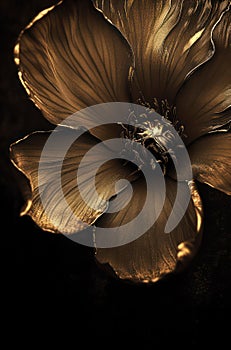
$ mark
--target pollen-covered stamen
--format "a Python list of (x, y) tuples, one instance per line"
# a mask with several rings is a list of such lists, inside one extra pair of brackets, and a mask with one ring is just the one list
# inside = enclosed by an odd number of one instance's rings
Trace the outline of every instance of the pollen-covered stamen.
[(173, 105), (169, 105), (169, 103), (167, 99), (159, 100), (157, 98), (153, 98), (153, 100), (151, 103), (144, 101), (141, 99), (138, 100), (137, 103), (144, 106), (148, 109), (153, 110), (166, 119), (170, 121), (173, 126), (182, 139), (187, 138), (187, 136), (184, 132), (184, 127), (180, 120), (178, 119), (177, 114), (176, 107)]
[[(129, 158), (132, 160), (136, 160), (140, 164), (139, 169), (140, 169), (146, 164), (147, 156), (147, 149), (155, 156), (151, 165), (154, 170), (157, 161), (159, 163), (165, 175), (167, 163), (175, 157), (174, 152), (174, 148), (177, 142), (177, 137), (175, 136), (181, 135), (184, 129), (182, 125), (178, 122), (174, 126), (170, 119), (163, 116), (158, 117), (153, 109), (147, 108), (147, 113), (138, 116), (133, 112), (130, 113), (127, 125), (121, 124), (123, 128), (122, 136), (124, 139), (125, 152), (129, 152)], [(141, 148), (137, 145), (140, 144), (145, 147)], [(178, 130), (176, 130), (176, 125), (178, 126)]]

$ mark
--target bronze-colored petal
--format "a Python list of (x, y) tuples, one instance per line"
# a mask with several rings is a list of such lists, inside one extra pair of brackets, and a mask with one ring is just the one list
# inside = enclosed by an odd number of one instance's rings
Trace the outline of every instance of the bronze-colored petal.
[(202, 182), (206, 183), (215, 188), (226, 193), (227, 194), (231, 195), (231, 132), (222, 132), (218, 133), (204, 136), (194, 142), (188, 149), (191, 160), (194, 177), (198, 180)]
[[(11, 146), (11, 158), (16, 166), (26, 175), (30, 182), (32, 193), (32, 200), (26, 209), (23, 214), (29, 214), (32, 218), (42, 229), (54, 232), (60, 232), (66, 234), (71, 234), (81, 230), (92, 223), (105, 211), (108, 206), (107, 200), (116, 194), (115, 183), (122, 178), (129, 178), (132, 171), (128, 166), (122, 166), (121, 161), (117, 159), (110, 160), (100, 167), (100, 162), (108, 155), (112, 158), (116, 158), (104, 144), (100, 142), (100, 150), (81, 164), (81, 173), (79, 173), (80, 163), (83, 159), (83, 157), (91, 148), (98, 144), (98, 140), (90, 134), (85, 133), (72, 143), (69, 149), (70, 139), (76, 138), (76, 131), (64, 127), (63, 130), (55, 132), (55, 139), (47, 145), (47, 141), (50, 133), (40, 132), (32, 134)], [(93, 170), (98, 170), (94, 178)], [(44, 147), (46, 143), (46, 151), (44, 154)], [(78, 175), (78, 185), (77, 182), (77, 173)], [(94, 183), (96, 188), (94, 192)]]
[[(220, 17), (222, 13), (230, 1), (213, 2), (210, 0), (167, 0), (123, 0), (119, 1), (115, 0), (94, 0), (95, 5), (98, 9), (102, 10), (104, 14), (122, 33), (130, 44), (134, 52), (136, 65), (135, 70), (135, 77), (133, 91), (140, 90), (146, 102), (152, 102), (154, 97), (162, 99), (166, 98), (172, 103), (179, 88), (187, 77), (196, 67), (209, 59), (214, 52), (211, 41), (211, 30)], [(140, 97), (136, 91), (135, 98)]]
[(132, 55), (129, 45), (116, 28), (107, 22), (103, 15), (96, 10), (90, 0), (81, 1), (67, 0), (60, 3), (51, 10), (42, 12), (22, 33), (15, 48), (15, 61), (19, 66), (20, 78), (30, 97), (41, 110), (49, 121), (55, 124), (61, 123), (66, 117), (83, 108), (99, 103), (115, 101), (129, 101), (128, 77), (130, 68), (132, 64)]
[[(113, 270), (116, 275), (120, 278), (138, 282), (154, 282), (172, 272), (180, 271), (187, 266), (198, 249), (201, 237), (202, 225), (202, 209), (199, 195), (193, 183), (191, 185), (192, 200), (191, 200), (185, 215), (177, 227), (170, 233), (165, 233), (165, 226), (173, 207), (176, 193), (176, 182), (166, 177), (166, 183), (167, 193), (164, 207), (157, 221), (147, 232), (137, 239), (132, 242), (122, 246), (113, 248), (105, 248), (97, 249), (96, 254), (96, 258), (100, 263), (109, 265)], [(119, 213), (111, 214), (106, 213), (101, 216), (96, 225), (100, 227), (118, 227), (133, 219), (140, 211), (145, 201), (146, 193), (144, 180), (140, 179), (133, 183), (134, 195), (131, 202), (123, 209)], [(146, 218), (152, 217), (155, 209), (155, 204), (159, 194), (157, 192), (153, 207), (149, 207)], [(126, 190), (118, 195), (120, 196), (126, 196)]]
[(177, 97), (176, 104), (178, 116), (185, 125), (185, 132), (188, 136), (187, 141), (189, 143), (200, 136), (216, 129), (222, 126), (231, 120), (231, 114), (229, 109), (231, 105), (231, 71), (230, 67), (231, 57), (231, 9), (225, 13), (222, 19), (215, 29), (213, 37), (216, 48), (215, 53), (211, 60), (204, 65), (194, 73), (187, 83), (183, 86)]

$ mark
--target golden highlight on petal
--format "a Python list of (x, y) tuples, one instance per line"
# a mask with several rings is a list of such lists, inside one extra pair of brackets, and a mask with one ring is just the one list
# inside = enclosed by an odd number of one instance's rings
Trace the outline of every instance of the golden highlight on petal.
[[(201, 199), (195, 183), (194, 181), (190, 181), (188, 184), (189, 188), (190, 188), (191, 196), (193, 202), (196, 215), (196, 223), (197, 221), (196, 228), (195, 237), (190, 241), (186, 241), (179, 244), (178, 247), (177, 260), (179, 264), (179, 262), (185, 266), (190, 262), (197, 251), (201, 242), (202, 237), (203, 225), (203, 208)], [(176, 266), (176, 271), (182, 269), (182, 265), (177, 264), (179, 265)]]
[(185, 257), (191, 253), (191, 251), (187, 243), (186, 242), (182, 242), (184, 243), (180, 243), (178, 246), (178, 249), (179, 251), (177, 255), (177, 259), (179, 260)]
[(32, 200), (30, 198), (26, 203), (25, 207), (23, 208), (22, 209), (20, 213), (20, 216), (24, 216), (24, 215), (28, 214), (28, 213), (31, 208), (32, 204)]
[[(20, 71), (19, 70), (18, 75), (20, 80), (28, 95), (29, 96), (31, 95), (29, 87), (27, 85), (26, 81), (24, 81), (22, 72)], [(16, 61), (17, 59), (19, 63), (19, 58), (15, 58)]]
[(190, 181), (189, 184), (191, 195), (194, 205), (197, 217), (197, 231), (198, 235), (200, 233), (202, 229), (203, 215), (203, 210), (201, 198), (197, 189), (196, 185), (194, 181)]
[(187, 42), (183, 49), (183, 53), (185, 53), (185, 51), (187, 51), (201, 36), (205, 29), (205, 27), (203, 28), (199, 31), (193, 35), (193, 37), (189, 39), (188, 44)]
[(17, 43), (14, 48), (14, 60), (17, 66), (18, 64), (19, 66), (20, 61), (19, 56), (19, 50), (20, 48), (19, 43)]
[(49, 12), (55, 8), (55, 7), (59, 5), (64, 1), (62, 0), (60, 1), (56, 4), (48, 8), (41, 11), (29, 24), (26, 28), (27, 29), (31, 27), (35, 22), (42, 18)]

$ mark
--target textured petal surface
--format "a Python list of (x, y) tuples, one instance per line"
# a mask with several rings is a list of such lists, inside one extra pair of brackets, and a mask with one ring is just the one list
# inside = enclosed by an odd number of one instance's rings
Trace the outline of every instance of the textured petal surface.
[(216, 49), (214, 56), (208, 62), (195, 72), (178, 94), (176, 102), (177, 114), (179, 118), (185, 126), (185, 134), (188, 136), (187, 141), (188, 143), (200, 136), (216, 129), (227, 123), (231, 120), (231, 113), (230, 109), (231, 103), (231, 71), (230, 67), (231, 57), (231, 9), (225, 13), (222, 19), (215, 29), (213, 36), (214, 42)]
[(18, 43), (15, 48), (15, 60), (19, 67), (21, 80), (31, 98), (42, 111), (49, 121), (57, 125), (69, 115), (85, 107), (104, 102), (119, 101), (128, 101), (128, 78), (132, 55), (128, 44), (119, 32), (105, 20), (104, 16), (96, 10), (90, 0), (80, 1), (66, 0), (50, 11), (41, 13), (24, 31), (21, 35)]
[[(90, 148), (98, 144), (98, 140), (89, 134), (84, 134), (68, 148), (70, 138), (75, 137), (75, 131), (67, 129), (56, 133), (55, 143), (46, 148), (46, 153), (41, 156), (42, 151), (50, 133), (34, 133), (12, 146), (11, 151), (11, 158), (18, 168), (27, 176), (30, 181), (32, 190), (32, 199), (31, 208), (27, 208), (28, 213), (39, 226), (43, 229), (55, 232), (61, 232), (67, 234), (72, 234), (85, 228), (87, 224), (91, 224), (105, 211), (108, 206), (107, 200), (116, 194), (115, 183), (122, 178), (128, 178), (131, 172), (129, 167), (122, 166), (121, 161), (117, 159), (112, 159), (101, 166), (101, 161), (108, 155), (112, 158), (117, 158), (102, 143), (99, 152), (90, 157), (83, 163), (81, 163), (81, 173), (78, 172), (80, 167), (80, 162), (83, 161), (83, 157)], [(67, 153), (63, 155), (63, 151), (68, 149)], [(97, 170), (95, 178), (93, 170)]]
[(130, 44), (134, 52), (136, 68), (133, 90), (135, 99), (142, 96), (146, 102), (152, 103), (153, 98), (165, 99), (166, 98), (172, 103), (180, 86), (188, 75), (199, 65), (209, 59), (213, 53), (213, 49), (211, 41), (211, 30), (228, 4), (228, 1), (214, 2), (210, 0), (166, 0), (123, 0), (119, 1), (115, 0), (94, 0), (95, 6), (103, 11), (104, 15), (121, 31)]
[(208, 135), (202, 137), (194, 142), (188, 149), (191, 160), (194, 177), (198, 180), (207, 184), (230, 195), (231, 195), (231, 132), (224, 133), (220, 132), (220, 133)]
[[(99, 262), (110, 265), (119, 278), (142, 282), (155, 282), (167, 274), (174, 271), (180, 270), (185, 267), (194, 255), (199, 245), (201, 226), (201, 207), (200, 198), (195, 188), (191, 187), (192, 198), (185, 215), (179, 225), (169, 234), (164, 233), (165, 226), (172, 209), (176, 192), (176, 182), (167, 178), (166, 184), (167, 188), (167, 194), (164, 207), (158, 219), (152, 228), (140, 237), (134, 241), (125, 245), (115, 248), (97, 249), (96, 257)], [(141, 179), (133, 183), (134, 191), (134, 195), (131, 202), (123, 209), (119, 212), (114, 214), (104, 214), (97, 222), (97, 226), (104, 227), (117, 227), (133, 219), (140, 211), (145, 201), (146, 193), (145, 181)], [(155, 203), (159, 200), (157, 192), (153, 207), (149, 207), (146, 218), (152, 217), (155, 209)], [(126, 190), (119, 195), (126, 196)]]

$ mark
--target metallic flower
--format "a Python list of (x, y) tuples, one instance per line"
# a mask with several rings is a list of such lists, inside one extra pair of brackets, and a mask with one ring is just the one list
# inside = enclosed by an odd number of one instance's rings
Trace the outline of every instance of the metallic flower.
[[(231, 191), (231, 135), (229, 131), (231, 99), (231, 50), (230, 1), (194, 0), (74, 0), (66, 0), (40, 13), (21, 34), (15, 49), (15, 60), (19, 67), (19, 76), (31, 99), (51, 123), (57, 125), (65, 121), (68, 116), (86, 107), (105, 102), (131, 102), (145, 106), (157, 112), (173, 125), (187, 147), (191, 160), (194, 178), (230, 195)], [(108, 214), (100, 201), (92, 198), (95, 210), (85, 205), (76, 185), (76, 168), (87, 151), (102, 140), (115, 137), (140, 140), (146, 146), (153, 142), (157, 131), (162, 138), (162, 129), (156, 130), (152, 124), (145, 130), (131, 130), (124, 125), (114, 124), (97, 127), (83, 134), (68, 151), (63, 166), (62, 185), (67, 201), (76, 215), (74, 219), (69, 217), (60, 204), (59, 193), (54, 192), (53, 182), (45, 178), (42, 190), (49, 198), (49, 205), (53, 213), (52, 223), (47, 216), (40, 199), (38, 185), (38, 169), (41, 152), (50, 133), (40, 132), (34, 133), (11, 146), (12, 161), (30, 179), (31, 195), (22, 214), (29, 214), (42, 229), (57, 233), (60, 227), (68, 233), (83, 229), (78, 223), (78, 218), (91, 225), (95, 224), (104, 227), (112, 227), (126, 223), (138, 214), (145, 200), (145, 181), (140, 172), (129, 164), (125, 166), (117, 159), (105, 164), (96, 175), (96, 187), (102, 199), (111, 200), (115, 194), (113, 183), (122, 178), (131, 180), (134, 192), (131, 202), (122, 210), (113, 214)], [(200, 198), (194, 182), (190, 183), (192, 199), (180, 224), (169, 234), (163, 234), (164, 227), (172, 208), (176, 192), (176, 183), (170, 160), (163, 143), (154, 143), (152, 150), (158, 159), (166, 176), (167, 194), (163, 211), (155, 224), (143, 236), (128, 244), (114, 248), (96, 249), (96, 258), (102, 263), (107, 263), (120, 278), (153, 283), (170, 272), (181, 271), (195, 255), (201, 239), (202, 223), (202, 210)], [(52, 155), (59, 153), (59, 143)], [(48, 159), (48, 166), (56, 168)], [(123, 197), (125, 190), (118, 194)], [(152, 215), (152, 207), (147, 215)]]

